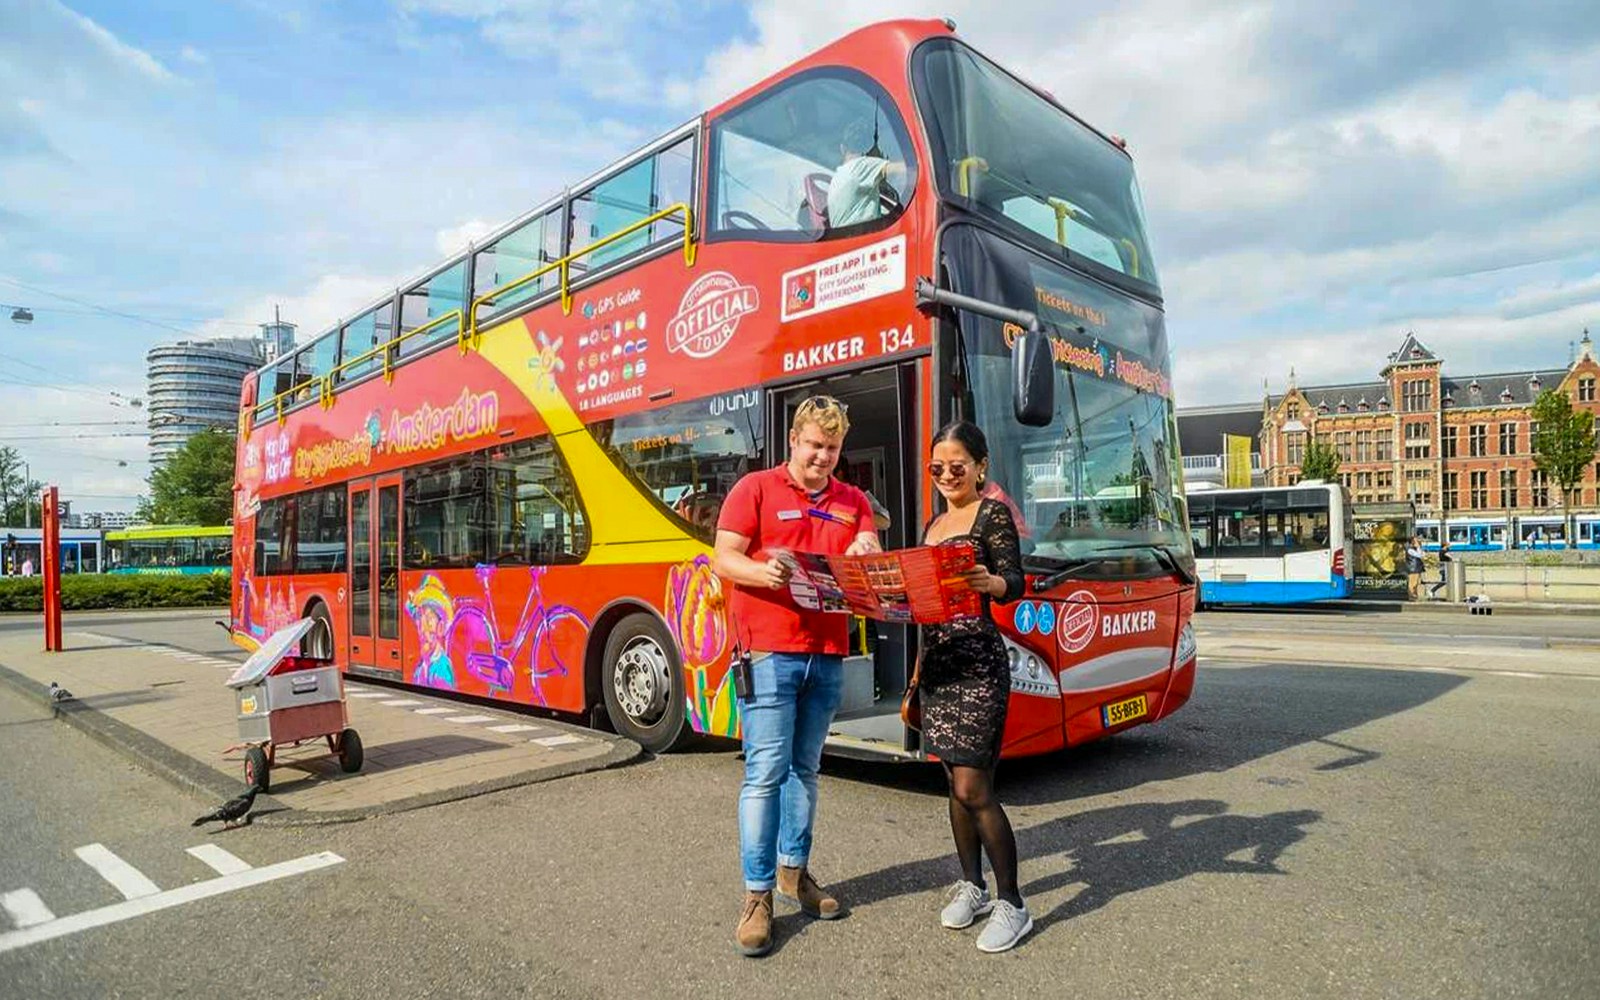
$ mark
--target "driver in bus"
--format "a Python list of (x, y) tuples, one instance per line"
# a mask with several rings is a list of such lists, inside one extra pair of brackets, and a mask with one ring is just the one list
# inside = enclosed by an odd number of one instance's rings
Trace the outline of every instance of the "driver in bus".
[(882, 218), (885, 208), (880, 193), (880, 185), (886, 180), (895, 185), (903, 185), (908, 174), (905, 162), (892, 161), (879, 155), (874, 128), (869, 121), (855, 121), (845, 127), (840, 145), (841, 163), (832, 176), (827, 192), (828, 226), (836, 229)]

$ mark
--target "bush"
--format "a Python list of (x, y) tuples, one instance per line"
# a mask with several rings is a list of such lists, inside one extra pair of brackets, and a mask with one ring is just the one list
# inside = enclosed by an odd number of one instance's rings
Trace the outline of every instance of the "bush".
[[(230, 604), (230, 575), (191, 575), (86, 574), (64, 576), (62, 582), (62, 610), (223, 606)], [(8, 577), (0, 580), (0, 611), (43, 612), (43, 579), (36, 576), (27, 578)]]

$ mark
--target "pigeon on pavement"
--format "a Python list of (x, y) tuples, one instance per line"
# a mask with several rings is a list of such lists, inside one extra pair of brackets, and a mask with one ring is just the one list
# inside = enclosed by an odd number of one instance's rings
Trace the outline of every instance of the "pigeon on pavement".
[(72, 699), (74, 696), (66, 689), (58, 685), (55, 681), (51, 681), (49, 687), (48, 694), (50, 702), (57, 702)]
[(192, 826), (198, 827), (208, 822), (221, 820), (225, 823), (223, 829), (230, 829), (238, 825), (240, 820), (246, 820), (251, 809), (258, 790), (257, 786), (251, 786), (246, 792), (228, 801), (212, 812), (194, 820)]

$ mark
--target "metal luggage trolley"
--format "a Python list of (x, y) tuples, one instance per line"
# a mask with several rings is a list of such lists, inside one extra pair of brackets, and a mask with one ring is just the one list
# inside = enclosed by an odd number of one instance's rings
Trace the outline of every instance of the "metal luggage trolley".
[(289, 654), (316, 622), (307, 617), (281, 629), (268, 638), (224, 683), (236, 690), (240, 741), (227, 750), (245, 749), (244, 772), (246, 783), (266, 793), (270, 786), (270, 769), (277, 764), (278, 747), (295, 748), (310, 740), (324, 738), (346, 774), (359, 771), (363, 762), (363, 747), (357, 732), (349, 727), (342, 675), (330, 660)]

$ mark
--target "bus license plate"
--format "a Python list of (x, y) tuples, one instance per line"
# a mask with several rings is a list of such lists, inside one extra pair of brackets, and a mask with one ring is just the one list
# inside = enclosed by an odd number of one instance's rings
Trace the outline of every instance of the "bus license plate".
[(1141, 695), (1102, 706), (1103, 728), (1111, 728), (1137, 719), (1146, 715), (1148, 710), (1146, 696)]

